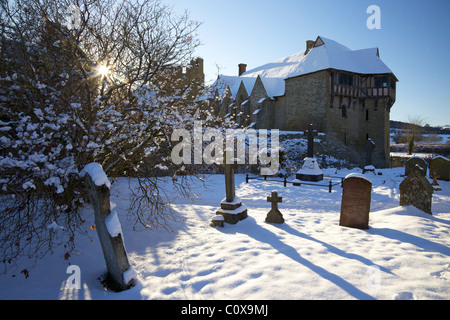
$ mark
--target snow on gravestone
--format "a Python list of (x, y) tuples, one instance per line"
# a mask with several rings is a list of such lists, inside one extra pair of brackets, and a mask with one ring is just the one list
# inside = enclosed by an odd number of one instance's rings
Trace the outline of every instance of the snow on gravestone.
[(88, 191), (91, 204), (94, 210), (96, 228), (99, 238), (107, 268), (110, 281), (109, 285), (112, 290), (119, 291), (126, 290), (135, 284), (135, 274), (129, 263), (123, 240), (121, 226), (116, 212), (111, 212), (110, 191), (111, 184), (99, 163), (90, 163), (81, 171), (80, 176), (84, 177)]
[(426, 176), (427, 170), (428, 167), (426, 162), (423, 158), (416, 156), (415, 156), (408, 159), (405, 165), (405, 176), (408, 176), (410, 172), (415, 166), (416, 164), (420, 166), (423, 170), (422, 170), (419, 172), (425, 176)]
[(361, 229), (369, 229), (369, 217), (371, 198), (372, 183), (362, 174), (354, 173), (347, 175), (343, 183), (343, 188), (341, 208), (340, 219), (339, 225), (342, 226)]

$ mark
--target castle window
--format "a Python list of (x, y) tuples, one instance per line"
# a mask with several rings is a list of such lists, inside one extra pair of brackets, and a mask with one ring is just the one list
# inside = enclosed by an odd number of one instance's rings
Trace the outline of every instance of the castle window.
[(339, 76), (339, 84), (344, 85), (348, 85), (352, 86), (353, 84), (353, 76), (349, 74), (344, 73), (340, 73)]
[(375, 87), (380, 88), (388, 87), (388, 77), (386, 76), (381, 76), (379, 77), (375, 77)]
[(369, 111), (370, 110), (366, 109), (366, 121), (370, 120), (369, 119)]
[(342, 118), (347, 118), (347, 109), (345, 105), (343, 105), (342, 108), (341, 113), (342, 111)]

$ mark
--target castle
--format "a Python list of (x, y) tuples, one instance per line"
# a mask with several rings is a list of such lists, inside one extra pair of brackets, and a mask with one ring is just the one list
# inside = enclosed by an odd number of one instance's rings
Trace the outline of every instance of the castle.
[(215, 83), (215, 99), (210, 99), (210, 106), (216, 115), (233, 118), (243, 126), (258, 129), (277, 129), (289, 131), (305, 131), (311, 122), (318, 131), (325, 133), (327, 140), (341, 149), (348, 159), (363, 166), (366, 158), (364, 145), (369, 138), (375, 143), (372, 161), (375, 166), (381, 168), (389, 166), (390, 158), (390, 123), (390, 110), (396, 100), (396, 84), (398, 80), (391, 70), (380, 59), (378, 48), (351, 50), (338, 42), (319, 36), (316, 41), (306, 41), (306, 50), (248, 71), (245, 64), (239, 64), (239, 74), (235, 76), (220, 75)]

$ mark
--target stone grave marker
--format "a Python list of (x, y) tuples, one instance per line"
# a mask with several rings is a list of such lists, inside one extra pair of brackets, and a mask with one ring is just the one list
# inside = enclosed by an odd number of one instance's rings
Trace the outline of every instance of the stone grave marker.
[(432, 183), (433, 189), (436, 191), (440, 191), (442, 190), (437, 181), (438, 177), (437, 173), (436, 175), (435, 173), (434, 175), (432, 175), (433, 182)]
[(265, 221), (269, 223), (273, 223), (280, 224), (284, 223), (284, 219), (281, 213), (278, 208), (278, 203), (282, 203), (282, 197), (278, 197), (277, 191), (273, 191), (271, 195), (267, 197), (267, 202), (271, 202), (271, 209), (267, 215)]
[(308, 142), (307, 157), (305, 158), (301, 169), (296, 172), (296, 178), (294, 181), (294, 185), (300, 185), (297, 180), (306, 181), (318, 182), (323, 180), (323, 172), (320, 168), (317, 161), (314, 157), (314, 149), (313, 151), (314, 143), (314, 136), (318, 134), (313, 128), (313, 124), (309, 124), (309, 128), (306, 132), (308, 136)]
[(432, 204), (433, 187), (425, 176), (421, 167), (417, 163), (414, 168), (411, 169), (408, 175), (400, 185), (400, 206), (405, 206), (412, 205), (421, 210), (427, 213), (432, 214), (431, 208)]
[(432, 178), (435, 174), (437, 177), (437, 179), (446, 181), (450, 181), (450, 159), (447, 158), (442, 156), (438, 156), (434, 158), (433, 158), (430, 163), (430, 170), (429, 168), (430, 178)]
[(80, 175), (84, 177), (89, 196), (90, 202), (94, 209), (95, 225), (102, 249), (108, 272), (108, 287), (115, 291), (122, 291), (128, 289), (135, 284), (135, 274), (129, 263), (125, 247), (120, 223), (115, 212), (111, 212), (110, 199), (110, 183), (100, 164), (96, 163), (90, 163), (81, 171)]
[(409, 172), (414, 168), (416, 164), (420, 166), (423, 170), (419, 172), (421, 172), (424, 176), (426, 176), (428, 165), (427, 167), (427, 163), (423, 158), (415, 156), (408, 159), (405, 166), (405, 176), (408, 176)]
[[(235, 182), (234, 169), (236, 164), (236, 160), (230, 156), (235, 152), (233, 151), (226, 151), (224, 159), (225, 186), (226, 192), (226, 197), (221, 202), (221, 207), (216, 211), (216, 215), (221, 215), (224, 217), (223, 221), (227, 223), (234, 224), (241, 220), (245, 219), (247, 216), (247, 209), (245, 205), (243, 205), (241, 199), (235, 195)], [(212, 223), (218, 223), (213, 220)]]
[(307, 131), (306, 129), (305, 135), (306, 133), (308, 138), (307, 151), (307, 157), (310, 158), (314, 158), (314, 136), (317, 136), (318, 134), (316, 130), (314, 130), (313, 124), (309, 124), (309, 127)]
[(369, 229), (369, 217), (371, 201), (372, 183), (364, 175), (356, 173), (347, 175), (343, 182), (343, 188), (341, 208), (340, 219), (339, 225), (342, 226), (361, 229)]
[(375, 168), (372, 164), (372, 158), (373, 152), (375, 148), (375, 143), (369, 138), (368, 138), (365, 143), (364, 146), (366, 153), (365, 165), (363, 169), (363, 173), (367, 172), (371, 172), (375, 173)]

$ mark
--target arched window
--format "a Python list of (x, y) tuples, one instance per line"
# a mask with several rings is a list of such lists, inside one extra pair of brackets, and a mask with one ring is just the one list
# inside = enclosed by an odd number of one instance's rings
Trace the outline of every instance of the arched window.
[(342, 118), (347, 118), (347, 109), (345, 105), (343, 105), (342, 108)]

